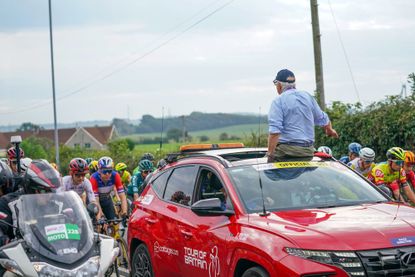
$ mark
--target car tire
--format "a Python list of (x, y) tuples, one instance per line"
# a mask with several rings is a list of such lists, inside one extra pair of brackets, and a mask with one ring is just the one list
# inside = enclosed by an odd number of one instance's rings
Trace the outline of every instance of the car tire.
[(248, 269), (243, 273), (242, 277), (269, 277), (269, 275), (263, 268), (256, 266), (257, 267), (252, 267)]
[(135, 250), (132, 258), (131, 265), (131, 275), (129, 276), (136, 277), (153, 277), (154, 275), (149, 252), (147, 248), (144, 244), (140, 244)]

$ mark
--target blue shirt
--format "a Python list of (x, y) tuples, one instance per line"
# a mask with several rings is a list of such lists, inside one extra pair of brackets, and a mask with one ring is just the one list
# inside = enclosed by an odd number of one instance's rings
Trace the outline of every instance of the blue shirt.
[(321, 110), (313, 96), (304, 91), (299, 91), (295, 89), (288, 89), (276, 98), (272, 102), (268, 116), (269, 128), (269, 133), (274, 134), (280, 134), (279, 142), (314, 143), (314, 126), (324, 126), (330, 123), (328, 115)]

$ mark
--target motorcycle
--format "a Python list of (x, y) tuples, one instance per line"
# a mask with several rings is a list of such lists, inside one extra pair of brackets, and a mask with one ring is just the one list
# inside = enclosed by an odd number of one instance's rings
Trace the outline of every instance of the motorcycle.
[[(18, 224), (13, 226), (15, 234), (14, 240), (0, 248), (0, 264), (7, 272), (2, 276), (59, 277), (103, 276), (108, 269), (114, 262), (120, 251), (113, 238), (93, 232), (92, 224), (87, 211), (78, 195), (74, 191), (67, 192), (23, 195), (15, 203), (17, 218), (12, 221)], [(4, 219), (5, 213), (0, 213), (0, 220)]]

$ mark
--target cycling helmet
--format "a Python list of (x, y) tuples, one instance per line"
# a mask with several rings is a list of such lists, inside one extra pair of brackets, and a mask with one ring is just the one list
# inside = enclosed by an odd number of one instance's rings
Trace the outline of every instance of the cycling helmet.
[(359, 150), (360, 151), (362, 147), (359, 143), (353, 142), (349, 144), (348, 149), (350, 153), (352, 153), (359, 154)]
[(33, 160), (30, 164), (25, 174), (24, 179), (23, 185), (25, 193), (29, 194), (40, 193), (55, 192), (61, 185), (61, 179), (58, 172), (45, 160)]
[(153, 164), (150, 160), (144, 159), (139, 162), (139, 167), (141, 172), (144, 171), (151, 171), (149, 172), (153, 171)]
[(105, 156), (106, 157), (101, 157), (98, 161), (98, 169), (112, 169), (114, 166), (113, 160), (109, 157)]
[(415, 164), (415, 154), (411, 151), (405, 151), (405, 161), (406, 163)]
[(118, 171), (126, 170), (127, 169), (127, 165), (126, 164), (121, 162), (122, 163), (118, 163), (115, 167), (115, 170)]
[(154, 155), (150, 153), (144, 153), (140, 160), (145, 160), (154, 161)]
[(404, 161), (405, 159), (405, 152), (402, 148), (398, 147), (393, 147), (388, 150), (387, 151), (386, 155), (388, 160), (400, 160)]
[(156, 167), (159, 169), (160, 169), (166, 166), (167, 164), (166, 160), (164, 159), (160, 159), (158, 162)]
[(0, 188), (7, 187), (12, 185), (13, 174), (12, 171), (6, 162), (0, 161)]
[(374, 161), (375, 157), (375, 152), (371, 148), (365, 147), (366, 148), (362, 148), (359, 152), (359, 158), (364, 161)]
[(54, 169), (58, 170), (58, 167), (56, 163), (52, 162), (50, 164)]
[(329, 155), (332, 155), (332, 150), (327, 146), (320, 146), (317, 150), (317, 152), (320, 152), (325, 153)]
[(75, 158), (71, 160), (69, 164), (69, 169), (71, 174), (85, 174), (89, 172), (89, 168), (87, 163), (84, 159), (80, 158)]
[[(17, 157), (16, 148), (14, 147), (12, 147), (7, 150), (7, 155), (9, 160), (15, 160)], [(19, 150), (20, 158), (24, 158), (25, 154), (24, 155), (24, 150), (21, 148), (19, 148)]]
[(87, 157), (89, 158), (85, 158), (86, 163), (89, 165), (93, 160), (93, 158)]
[(98, 161), (94, 160), (89, 164), (89, 169), (91, 174), (97, 171), (98, 171)]

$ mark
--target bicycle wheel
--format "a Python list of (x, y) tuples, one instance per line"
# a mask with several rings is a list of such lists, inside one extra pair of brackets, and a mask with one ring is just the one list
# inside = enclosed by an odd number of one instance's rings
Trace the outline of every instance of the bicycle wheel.
[(122, 238), (121, 238), (117, 240), (119, 248), (120, 248), (120, 255), (117, 260), (118, 260), (118, 266), (121, 267), (128, 269), (128, 254), (127, 245), (124, 239)]

